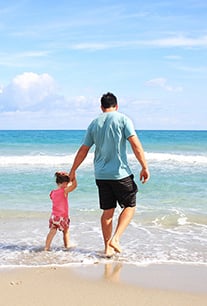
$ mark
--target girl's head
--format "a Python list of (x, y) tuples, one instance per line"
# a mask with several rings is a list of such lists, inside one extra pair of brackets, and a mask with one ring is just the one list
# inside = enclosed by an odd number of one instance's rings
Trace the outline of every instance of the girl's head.
[(65, 182), (69, 183), (70, 181), (70, 179), (68, 173), (64, 172), (57, 172), (55, 173), (56, 181), (57, 184), (61, 184)]

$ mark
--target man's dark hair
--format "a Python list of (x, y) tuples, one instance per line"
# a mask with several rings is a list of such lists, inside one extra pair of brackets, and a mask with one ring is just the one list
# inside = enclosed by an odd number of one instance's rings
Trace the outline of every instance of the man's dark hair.
[(115, 95), (109, 92), (105, 94), (101, 97), (101, 105), (103, 108), (107, 108), (114, 107), (117, 105), (117, 99)]

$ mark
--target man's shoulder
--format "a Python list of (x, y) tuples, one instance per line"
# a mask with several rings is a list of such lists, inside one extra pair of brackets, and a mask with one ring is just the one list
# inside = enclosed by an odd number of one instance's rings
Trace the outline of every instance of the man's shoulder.
[(120, 112), (116, 112), (116, 117), (118, 120), (124, 122), (122, 123), (127, 123), (133, 121), (125, 114)]
[(131, 122), (131, 120), (128, 116), (121, 112), (115, 111), (113, 112), (103, 113), (99, 115), (99, 116), (92, 120), (88, 127), (88, 131), (93, 130), (93, 128), (97, 126), (97, 125), (100, 126), (105, 123), (110, 124), (111, 124), (112, 120), (114, 122), (128, 124), (126, 123)]

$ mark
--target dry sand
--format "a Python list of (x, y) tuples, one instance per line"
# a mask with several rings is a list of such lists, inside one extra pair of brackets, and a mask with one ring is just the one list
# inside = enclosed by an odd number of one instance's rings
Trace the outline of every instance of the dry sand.
[[(139, 267), (118, 263), (109, 263), (105, 265), (99, 264), (87, 266), (67, 267), (49, 267), (0, 269), (0, 290), (1, 294), (0, 299), (0, 305), (4, 306), (64, 306), (68, 305), (75, 306), (143, 306), (147, 305), (152, 306), (207, 306), (207, 276), (206, 272), (207, 267), (197, 266), (184, 267), (183, 265), (154, 265), (147, 267)], [(195, 286), (198, 282), (200, 285)]]

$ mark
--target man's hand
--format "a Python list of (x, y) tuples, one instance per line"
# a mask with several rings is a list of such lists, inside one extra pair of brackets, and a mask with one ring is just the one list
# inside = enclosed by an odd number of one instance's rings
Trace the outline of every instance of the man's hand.
[(74, 181), (75, 177), (76, 177), (75, 172), (74, 170), (70, 170), (69, 175), (70, 180), (71, 182)]
[(149, 180), (150, 176), (149, 170), (146, 168), (142, 168), (141, 172), (140, 173), (140, 181), (144, 184), (145, 183)]

